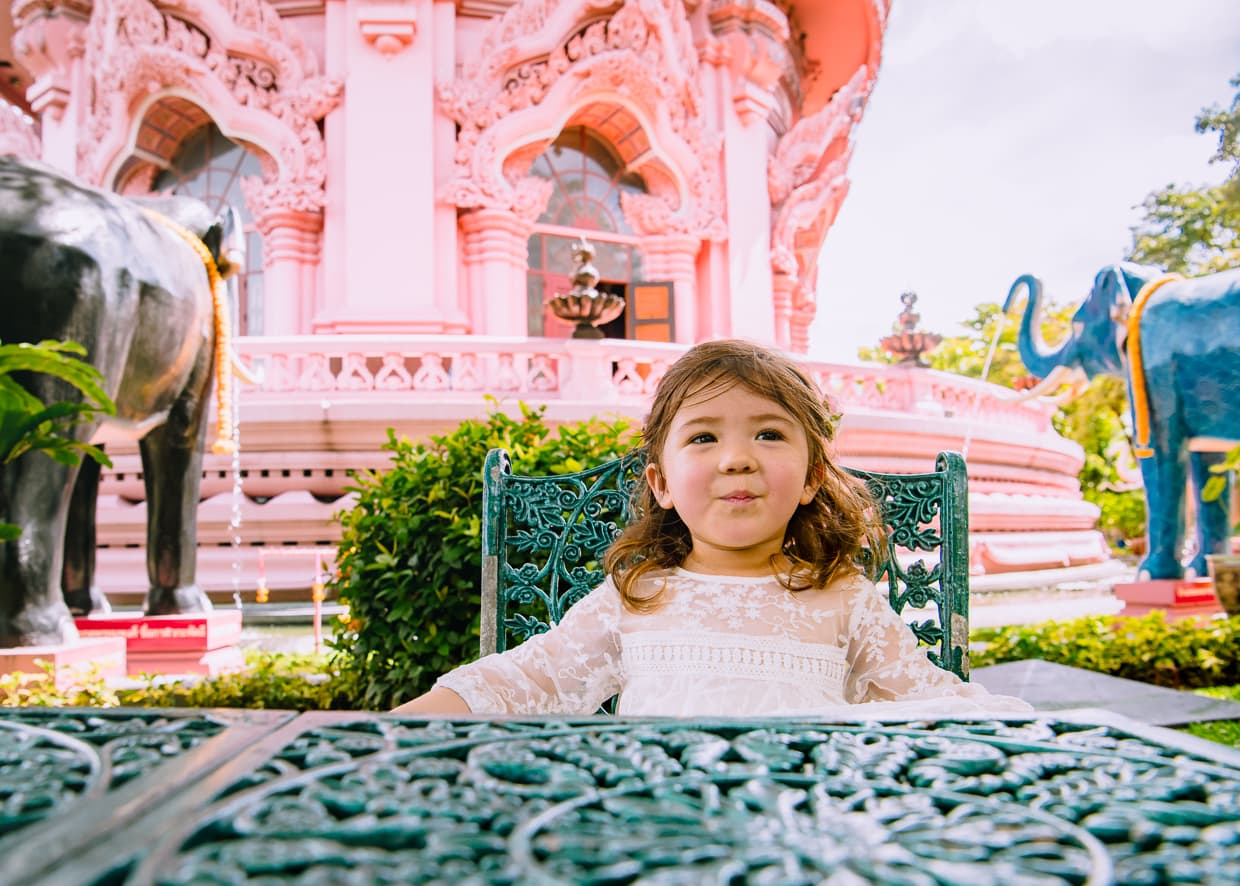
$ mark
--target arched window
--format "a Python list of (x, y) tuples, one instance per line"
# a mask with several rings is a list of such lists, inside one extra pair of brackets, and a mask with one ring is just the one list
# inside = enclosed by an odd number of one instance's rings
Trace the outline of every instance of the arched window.
[(230, 140), (213, 124), (209, 123), (188, 136), (177, 150), (171, 165), (155, 178), (154, 191), (191, 196), (203, 201), (215, 212), (232, 205), (240, 212), (246, 237), (246, 269), (234, 278), (236, 285), (228, 287), (233, 294), (234, 333), (242, 335), (262, 334), (263, 328), (263, 257), (262, 240), (244, 200), (240, 185), (241, 177), (261, 177), (260, 161), (255, 155)]
[[(568, 127), (532, 165), (530, 175), (548, 179), (555, 185), (546, 210), (538, 219), (528, 243), (529, 257), (527, 276), (528, 331), (531, 336), (569, 337), (574, 327), (558, 319), (545, 307), (546, 299), (569, 290), (574, 269), (571, 248), (579, 236), (584, 235), (597, 247), (594, 262), (600, 273), (599, 289), (627, 296), (633, 282), (641, 278), (641, 256), (636, 235), (626, 222), (619, 202), (621, 192), (646, 193), (646, 187), (640, 176), (626, 171), (609, 146), (584, 127)], [(626, 318), (624, 314), (600, 328), (607, 337), (626, 338)]]

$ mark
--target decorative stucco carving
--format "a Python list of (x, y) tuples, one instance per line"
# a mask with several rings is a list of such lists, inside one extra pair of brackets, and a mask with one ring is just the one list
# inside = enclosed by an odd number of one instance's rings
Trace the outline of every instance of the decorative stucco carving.
[(11, 155), (26, 159), (39, 159), (41, 155), (41, 144), (35, 122), (18, 108), (0, 99), (0, 155)]
[(826, 234), (837, 214), (848, 187), (846, 174), (852, 148), (849, 140), (853, 126), (860, 118), (865, 99), (875, 80), (866, 67), (861, 67), (822, 110), (799, 121), (778, 143), (768, 165), (768, 191), (772, 206), (771, 262), (774, 273), (790, 277), (800, 289), (811, 294), (815, 283), (817, 257)]
[(82, 33), (90, 16), (92, 5), (90, 0), (16, 0), (11, 7), (13, 34), (11, 43), (14, 59), (22, 65), (34, 80), (25, 96), (35, 114), (53, 122), (61, 121), (71, 97), (70, 69), (74, 60), (81, 57), (84, 44)]
[(544, 102), (553, 102), (566, 116), (592, 100), (631, 104), (656, 131), (648, 133), (652, 143), (679, 141), (683, 158), (680, 193), (628, 201), (636, 216), (625, 215), (636, 228), (645, 223), (665, 225), (664, 231), (691, 231), (701, 237), (724, 237), (722, 192), (717, 173), (720, 142), (706, 135), (698, 58), (682, 0), (520, 0), (495, 22), (476, 58), (455, 81), (438, 89), (439, 106), (458, 126), (454, 176), (440, 198), (463, 209), (482, 206), (513, 209), (520, 203), (528, 206), (534, 185), (504, 172), (507, 152), (527, 146), (513, 120), (527, 114), (533, 131)]
[(820, 111), (798, 121), (779, 141), (768, 165), (768, 189), (772, 206), (779, 206), (795, 188), (802, 187), (813, 178), (821, 165), (825, 154), (838, 139), (848, 137), (854, 124), (860, 120), (872, 80), (866, 67), (860, 67), (853, 76)]
[(772, 206), (771, 261), (777, 289), (789, 296), (776, 306), (777, 315), (786, 315), (790, 332), (789, 348), (803, 352), (808, 346), (808, 329), (816, 311), (817, 262), (822, 243), (839, 210), (849, 185), (846, 173), (852, 150), (850, 139), (853, 126), (859, 120), (874, 79), (868, 68), (862, 65), (824, 108), (798, 121), (779, 141), (768, 164), (768, 191)]
[(797, 72), (789, 48), (791, 34), (788, 17), (778, 6), (768, 0), (711, 0), (708, 9), (708, 17), (717, 47), (727, 47), (722, 59), (727, 62), (732, 78), (732, 99), (738, 114), (744, 123), (760, 119), (769, 119), (777, 115), (780, 107), (779, 84), (782, 78), (793, 92), (792, 99), (799, 98), (800, 92)]
[(366, 6), (359, 10), (357, 19), (360, 32), (364, 40), (385, 56), (394, 56), (413, 43), (417, 33), (416, 8), (407, 4), (383, 4)]
[(263, 156), (263, 180), (246, 183), (246, 195), (261, 204), (250, 207), (257, 212), (274, 205), (297, 210), (322, 210), (326, 160), (323, 142), (316, 123), (342, 99), (342, 82), (319, 75), (315, 57), (265, 0), (225, 0), (220, 4), (183, 0), (153, 3), (148, 0), (98, 0), (87, 29), (85, 68), (90, 78), (79, 150), (79, 173), (100, 184), (117, 160), (136, 121), (129, 118), (142, 96), (174, 91), (190, 97), (214, 115), (228, 116), (232, 133), (252, 138), (252, 143), (271, 150), (271, 156)]

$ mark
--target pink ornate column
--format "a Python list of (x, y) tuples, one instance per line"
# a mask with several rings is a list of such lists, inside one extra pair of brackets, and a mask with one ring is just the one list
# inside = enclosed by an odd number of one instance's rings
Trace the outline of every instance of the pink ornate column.
[(654, 281), (671, 281), (674, 285), (674, 303), (675, 337), (677, 341), (691, 343), (697, 341), (699, 337), (696, 260), (701, 243), (699, 239), (686, 234), (653, 234), (643, 237), (640, 247), (643, 255), (643, 274), (645, 278)]
[(16, 58), (36, 79), (27, 92), (27, 100), (41, 121), (42, 160), (68, 172), (77, 173), (78, 111), (83, 93), (82, 59), (85, 52), (85, 32), (92, 4), (83, 0), (50, 0), (17, 0), (12, 9), (15, 31), (12, 44)]
[(469, 301), (474, 334), (509, 336), (526, 336), (528, 332), (525, 279), (528, 257), (528, 240), (534, 223), (510, 209), (483, 207), (462, 212), (459, 217)]
[(802, 283), (793, 288), (789, 322), (789, 341), (787, 348), (795, 353), (808, 353), (810, 327), (815, 316), (817, 306), (814, 292)]
[(247, 189), (247, 202), (263, 240), (264, 259), (263, 330), (264, 335), (294, 335), (308, 333), (318, 300), (318, 272), (323, 224), (323, 211), (301, 208), (295, 205), (265, 204), (253, 189)]
[(794, 298), (797, 288), (796, 277), (777, 271), (772, 278), (775, 327), (775, 343), (781, 348), (787, 350), (798, 350), (792, 346), (792, 319)]
[(762, 341), (776, 340), (773, 284), (769, 250), (772, 215), (765, 181), (753, 171), (767, 166), (772, 136), (786, 124), (786, 97), (781, 92), (781, 77), (796, 77), (786, 44), (791, 36), (787, 17), (775, 4), (753, 0), (717, 0), (709, 5), (708, 19), (717, 47), (713, 55), (728, 67), (719, 69), (721, 124), (728, 148), (724, 155), (731, 271), (727, 325), (731, 332)]

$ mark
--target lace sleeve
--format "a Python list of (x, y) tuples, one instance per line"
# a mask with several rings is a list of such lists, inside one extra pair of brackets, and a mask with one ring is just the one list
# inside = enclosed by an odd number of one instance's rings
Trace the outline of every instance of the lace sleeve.
[(845, 682), (845, 698), (851, 703), (910, 701), (933, 699), (952, 700), (944, 708), (944, 713), (966, 713), (974, 709), (998, 712), (1029, 712), (1033, 707), (1019, 698), (994, 695), (978, 684), (964, 682), (954, 674), (933, 664), (908, 627), (889, 605), (882, 592), (872, 582), (862, 581), (851, 592), (853, 596), (847, 618), (846, 653), (849, 667)]
[(609, 579), (569, 609), (558, 625), (503, 653), (491, 654), (441, 676), (436, 683), (459, 694), (474, 714), (594, 714), (606, 699), (619, 692), (622, 684), (619, 635), (620, 599)]

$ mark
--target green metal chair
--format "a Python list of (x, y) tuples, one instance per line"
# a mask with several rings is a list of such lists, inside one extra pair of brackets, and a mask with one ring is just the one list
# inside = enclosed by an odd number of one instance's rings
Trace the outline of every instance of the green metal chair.
[[(506, 650), (559, 621), (567, 609), (603, 581), (602, 555), (627, 518), (632, 484), (642, 481), (643, 457), (639, 450), (585, 471), (557, 476), (513, 475), (507, 451), (495, 448), (488, 453), (484, 467), (482, 591), (480, 654)], [(909, 624), (933, 663), (968, 679), (968, 526), (966, 465), (959, 452), (940, 452), (933, 473), (895, 474), (847, 470), (864, 481), (880, 504), (890, 532), (886, 562), (878, 578), (880, 588), (885, 582), (894, 611), (934, 605), (938, 616)], [(913, 558), (920, 552), (937, 555), (937, 563)]]

